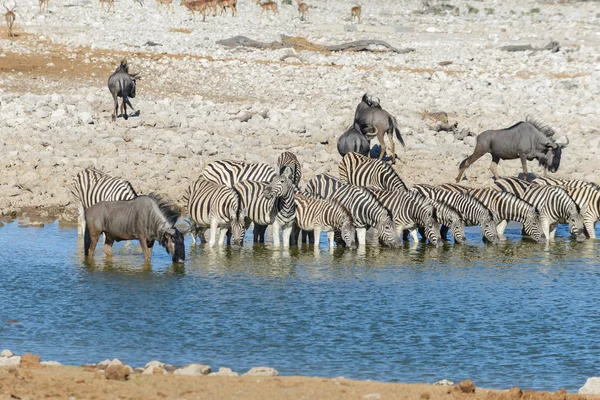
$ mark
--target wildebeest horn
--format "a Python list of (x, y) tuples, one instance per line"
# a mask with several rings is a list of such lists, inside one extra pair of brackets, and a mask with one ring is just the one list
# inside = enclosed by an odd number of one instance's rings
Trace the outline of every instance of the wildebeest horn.
[(557, 145), (562, 147), (563, 148), (567, 147), (569, 143), (569, 140), (567, 136), (563, 135), (564, 136), (559, 137), (555, 142)]

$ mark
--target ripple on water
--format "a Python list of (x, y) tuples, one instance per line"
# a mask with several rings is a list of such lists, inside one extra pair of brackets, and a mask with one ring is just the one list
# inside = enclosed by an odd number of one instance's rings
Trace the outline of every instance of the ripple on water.
[(316, 255), (306, 246), (288, 251), (273, 251), (268, 244), (232, 249), (209, 249), (186, 242), (187, 260), (184, 266), (173, 266), (163, 248), (155, 248), (151, 268), (144, 268), (138, 243), (133, 242), (129, 248), (119, 244), (113, 261), (106, 260), (99, 250), (93, 262), (84, 261), (82, 240), (78, 240), (76, 229), (60, 229), (56, 223), (40, 229), (20, 229), (13, 223), (0, 228), (0, 344), (18, 353), (31, 352), (72, 365), (117, 357), (137, 367), (154, 358), (177, 365), (196, 362), (243, 371), (257, 365), (270, 365), (286, 375), (341, 376), (388, 381), (431, 382), (444, 378), (456, 380), (470, 377), (479, 386), (502, 388), (513, 386), (547, 390), (576, 389), (597, 372), (600, 332), (598, 242), (590, 240), (579, 244), (564, 237), (547, 246), (520, 239), (518, 227), (508, 227), (508, 240), (496, 246), (482, 244), (476, 229), (468, 229), (469, 245), (447, 244), (439, 248), (422, 245), (406, 246), (396, 251), (369, 245), (364, 251), (326, 250), (324, 244)]

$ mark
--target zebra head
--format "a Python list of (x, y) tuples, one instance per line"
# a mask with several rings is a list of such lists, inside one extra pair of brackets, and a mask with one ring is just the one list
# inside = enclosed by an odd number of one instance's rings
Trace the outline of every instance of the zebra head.
[(242, 245), (243, 239), (245, 235), (246, 229), (245, 223), (246, 213), (245, 209), (238, 208), (235, 210), (229, 210), (234, 212), (231, 215), (231, 220), (230, 227), (233, 240), (233, 245)]
[(426, 210), (420, 223), (424, 229), (426, 238), (435, 246), (438, 246), (442, 244), (442, 241), (440, 235), (439, 226), (436, 222), (434, 218), (434, 208), (432, 204), (426, 205)]
[[(273, 178), (273, 179), (267, 186), (264, 190), (263, 194), (264, 198), (269, 199), (281, 197), (293, 196), (294, 190), (294, 185), (291, 178), (291, 171), (287, 166), (283, 173)], [(288, 174), (288, 170), (290, 171)]]
[(466, 236), (464, 231), (465, 229), (465, 225), (463, 220), (459, 218), (458, 218), (454, 220), (453, 220), (449, 228), (452, 235), (454, 239), (455, 243), (461, 244), (465, 244), (466, 242)]
[(391, 248), (396, 248), (400, 247), (400, 243), (397, 236), (395, 226), (391, 217), (387, 216), (381, 220), (375, 227), (378, 233), (379, 241), (384, 245)]
[(342, 238), (345, 243), (347, 248), (355, 248), (357, 247), (355, 239), (356, 233), (354, 223), (352, 219), (348, 217), (343, 223), (341, 229), (341, 234)]
[(569, 231), (575, 236), (577, 241), (580, 242), (584, 241), (586, 237), (584, 232), (583, 217), (582, 215), (587, 211), (587, 205), (583, 206), (579, 211), (575, 205), (574, 205), (569, 208), (567, 221), (569, 225)]
[(541, 243), (546, 243), (546, 238), (541, 228), (540, 215), (533, 209), (529, 210), (527, 213), (525, 219), (523, 223), (523, 228), (526, 234), (533, 238), (536, 242)]
[(491, 243), (498, 244), (500, 241), (497, 231), (497, 226), (490, 214), (490, 218), (484, 218), (481, 224), (482, 229), (484, 238)]

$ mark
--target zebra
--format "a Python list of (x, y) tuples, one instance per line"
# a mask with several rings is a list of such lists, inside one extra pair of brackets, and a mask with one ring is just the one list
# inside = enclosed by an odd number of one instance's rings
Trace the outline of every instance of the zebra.
[(574, 187), (576, 188), (567, 187), (566, 190), (569, 195), (575, 202), (581, 210), (581, 213), (583, 217), (583, 223), (588, 237), (594, 239), (596, 238), (595, 231), (595, 223), (600, 220), (600, 190), (589, 187)]
[(532, 184), (541, 185), (558, 186), (562, 186), (566, 188), (570, 188), (589, 187), (593, 189), (600, 190), (600, 185), (595, 183), (577, 179), (565, 179), (545, 177), (539, 177), (532, 181)]
[[(434, 199), (447, 204), (454, 208), (461, 214), (466, 226), (480, 225), (485, 239), (492, 243), (497, 244), (499, 241), (496, 224), (492, 214), (481, 202), (469, 195), (460, 193), (453, 191), (443, 190), (431, 185), (421, 184), (413, 185), (412, 191), (416, 191), (426, 197)], [(448, 227), (446, 226), (442, 228), (442, 237), (445, 237)]]
[(300, 183), (302, 176), (300, 163), (297, 158), (293, 153), (287, 151), (282, 153), (279, 157), (277, 161), (277, 171), (280, 175), (285, 172), (288, 167), (292, 176), (292, 180), (295, 186), (298, 191), (300, 190)]
[[(442, 225), (446, 227), (445, 233), (450, 232), (454, 239), (455, 243), (462, 244), (466, 244), (466, 238), (464, 230), (465, 228), (465, 224), (463, 219), (459, 212), (449, 205), (438, 201), (434, 199), (428, 199), (431, 201), (434, 208), (434, 216), (437, 226)], [(424, 230), (419, 230), (422, 237), (426, 237)], [(440, 237), (444, 240), (446, 240), (446, 235)]]
[[(206, 165), (201, 175), (207, 180), (224, 186), (232, 187), (240, 181), (249, 180), (259, 182), (271, 182), (277, 175), (275, 171), (270, 165), (262, 163), (249, 163), (227, 160), (218, 160), (210, 162)], [(264, 237), (267, 226), (254, 224), (253, 233), (253, 238), (254, 242), (264, 242)]]
[(296, 223), (298, 227), (304, 231), (314, 231), (314, 236), (316, 239), (314, 249), (318, 252), (319, 239), (321, 231), (327, 232), (329, 248), (334, 248), (334, 234), (337, 229), (341, 234), (341, 239), (345, 242), (347, 247), (354, 247), (355, 235), (354, 221), (350, 212), (345, 206), (335, 199), (331, 201), (310, 197), (296, 192), (294, 197), (296, 208)]
[(241, 244), (245, 233), (245, 216), (243, 211), (240, 206), (240, 195), (233, 189), (223, 185), (219, 185), (201, 178), (189, 186), (184, 195), (184, 200), (187, 204), (188, 214), (191, 220), (192, 243), (196, 244), (196, 237), (198, 233), (202, 231), (202, 239), (204, 239), (203, 232), (206, 228), (210, 228), (210, 238), (208, 242), (210, 247), (215, 246), (217, 230), (219, 233), (219, 243), (222, 244), (228, 230), (230, 228), (234, 240), (234, 244)]
[(495, 180), (492, 185), (491, 188), (498, 191), (503, 191), (512, 193), (516, 195), (517, 197), (522, 198), (525, 193), (531, 185), (531, 183), (521, 179), (510, 177), (506, 178), (500, 178)]
[(317, 175), (308, 182), (306, 189), (306, 194), (310, 196), (328, 200), (336, 199), (350, 211), (354, 220), (358, 240), (358, 244), (362, 246), (366, 244), (366, 230), (372, 226), (378, 231), (378, 235), (380, 242), (389, 247), (396, 248), (399, 244), (392, 217), (389, 211), (377, 200), (375, 196), (363, 188), (345, 184), (335, 178), (325, 174)]
[(413, 192), (376, 190), (371, 188), (369, 191), (391, 212), (396, 230), (398, 236), (402, 235), (404, 230), (408, 230), (416, 244), (418, 241), (417, 231), (419, 227), (424, 228), (425, 237), (435, 246), (441, 245), (441, 240), (438, 229), (436, 233), (436, 222), (434, 219), (434, 206), (428, 199)]
[(246, 180), (251, 180), (257, 182), (271, 182), (277, 175), (275, 171), (270, 165), (262, 163), (249, 163), (227, 160), (217, 160), (211, 162), (206, 165), (201, 175), (207, 180), (224, 186), (232, 187), (238, 182)]
[(511, 193), (505, 192), (500, 192), (487, 188), (469, 190), (469, 194), (478, 200), (488, 208), (497, 218), (497, 233), (502, 236), (509, 221), (516, 221), (522, 223), (524, 232), (531, 237), (537, 242), (545, 242), (546, 239), (541, 229), (540, 215), (534, 206), (519, 198)]
[[(524, 193), (521, 193), (522, 187), (518, 185), (514, 186), (505, 184), (501, 182), (502, 185), (496, 185), (506, 191), (512, 193), (523, 200), (531, 204), (539, 210), (540, 216), (540, 223), (547, 242), (554, 239), (555, 234), (558, 223), (568, 223), (570, 232), (576, 237), (577, 241), (581, 241), (585, 240), (584, 228), (582, 215), (587, 211), (587, 206), (583, 206), (581, 210), (575, 202), (563, 188), (556, 186), (530, 185)], [(509, 179), (515, 178), (503, 178), (502, 180)]]
[(130, 182), (117, 178), (111, 176), (95, 168), (86, 168), (75, 176), (70, 189), (78, 203), (78, 234), (83, 235), (85, 228), (85, 209), (101, 201), (113, 201), (130, 200), (138, 196)]
[(276, 175), (274, 179), (269, 183), (244, 180), (239, 182), (234, 185), (234, 189), (240, 194), (242, 205), (246, 218), (245, 227), (248, 228), (252, 221), (255, 225), (273, 225), (273, 246), (278, 248), (281, 244), (279, 236), (280, 229), (283, 229), (283, 244), (284, 248), (288, 248), (290, 243), (290, 238), (295, 221), (294, 185), (288, 174)]
[(340, 180), (344, 183), (367, 188), (367, 189), (386, 190), (395, 190), (408, 191), (408, 188), (391, 165), (383, 161), (366, 157), (357, 153), (348, 153), (342, 159), (339, 165)]

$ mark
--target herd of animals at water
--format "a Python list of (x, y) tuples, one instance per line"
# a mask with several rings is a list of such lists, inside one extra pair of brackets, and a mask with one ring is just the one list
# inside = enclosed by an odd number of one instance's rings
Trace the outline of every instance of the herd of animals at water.
[[(212, 14), (214, 18), (218, 15), (226, 15), (229, 8), (233, 17), (237, 16), (237, 0), (181, 0), (180, 5), (186, 7), (191, 13), (195, 21), (195, 12), (200, 12), (203, 17), (202, 21), (206, 21), (206, 16)], [(13, 28), (16, 18), (15, 10), (17, 6), (16, 0), (11, 8), (4, 4), (3, 5), (7, 11), (4, 15), (8, 31), (8, 37), (14, 37)], [(274, 15), (278, 14), (278, 6), (276, 2), (272, 0), (263, 1), (261, 0), (255, 0), (256, 4), (261, 7), (260, 20), (264, 14), (270, 12)], [(301, 0), (296, 0), (299, 18), (304, 21), (308, 20), (309, 14), (309, 7), (307, 3)], [(362, 8), (361, 4), (351, 7), (350, 14), (351, 21), (360, 23), (361, 19)], [(161, 11), (163, 3), (167, 8), (167, 12), (173, 11), (172, 0), (156, 0), (156, 8)], [(112, 10), (114, 13), (114, 0), (100, 0), (101, 7), (108, 12)], [(48, 11), (48, 6), (49, 0), (39, 0), (39, 8), (40, 12)], [(143, 0), (134, 0), (134, 3), (138, 3), (141, 6), (145, 5)]]
[[(338, 149), (342, 157), (338, 177), (327, 174), (316, 175), (301, 187), (301, 164), (292, 152), (283, 152), (279, 157), (275, 168), (267, 164), (217, 159), (207, 164), (196, 181), (192, 182), (184, 194), (190, 233), (194, 244), (199, 238), (210, 246), (227, 244), (242, 245), (246, 230), (253, 224), (253, 242), (264, 242), (267, 226), (272, 230), (274, 248), (294, 246), (300, 241), (313, 244), (318, 252), (320, 233), (327, 232), (328, 246), (340, 245), (350, 248), (366, 245), (366, 229), (374, 228), (380, 244), (392, 248), (399, 247), (402, 240), (422, 241), (438, 247), (451, 235), (455, 243), (466, 243), (465, 226), (480, 226), (484, 241), (498, 244), (509, 221), (521, 222), (523, 234), (541, 244), (553, 240), (558, 224), (568, 224), (569, 232), (579, 241), (595, 237), (595, 224), (600, 218), (600, 186), (583, 180), (548, 178), (545, 171), (557, 172), (567, 140), (554, 139), (555, 131), (539, 120), (529, 118), (505, 129), (485, 131), (477, 137), (474, 153), (460, 164), (457, 182), (440, 185), (416, 184), (409, 188), (392, 165), (395, 161), (394, 136), (404, 145), (396, 119), (381, 107), (380, 102), (365, 94), (356, 109), (354, 120), (338, 140)], [(105, 235), (104, 252), (111, 256), (113, 242), (123, 240), (139, 239), (146, 260), (150, 260), (153, 243), (157, 240), (172, 257), (173, 262), (184, 262), (184, 234), (175, 226), (180, 214), (167, 202), (155, 194), (139, 196), (129, 182), (89, 167), (75, 177), (71, 190), (79, 204), (79, 234), (83, 233), (85, 254), (92, 257), (101, 233)], [(126, 118), (128, 99), (135, 97), (135, 74), (129, 74), (125, 59), (109, 79), (108, 85), (115, 102), (113, 120), (117, 117), (118, 97), (122, 97), (121, 114)], [(496, 181), (488, 188), (471, 188), (458, 183), (469, 165), (488, 152), (492, 155), (491, 170)], [(524, 179), (498, 177), (497, 166), (500, 159), (521, 159)], [(544, 169), (544, 176), (527, 183), (527, 161), (536, 159)], [(379, 158), (369, 158), (370, 142), (376, 136), (382, 148)], [(386, 133), (390, 141), (391, 163), (384, 161)]]

